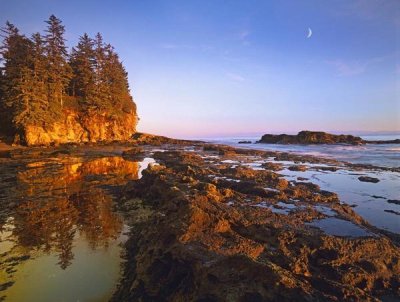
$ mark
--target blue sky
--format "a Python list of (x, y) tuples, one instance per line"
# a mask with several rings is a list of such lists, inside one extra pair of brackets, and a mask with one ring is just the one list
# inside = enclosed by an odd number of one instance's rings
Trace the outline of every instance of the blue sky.
[[(191, 137), (257, 134), (271, 132), (296, 132), (304, 129), (346, 132), (371, 131), (400, 131), (400, 0), (356, 0), (240, 1), (205, 0), (199, 1), (121, 1), (1, 0), (0, 24), (8, 20), (28, 34), (45, 29), (44, 21), (52, 14), (62, 19), (67, 31), (66, 37), (72, 47), (84, 31), (91, 35), (101, 31), (106, 41), (114, 45), (128, 71), (132, 93), (138, 106), (140, 118), (139, 131), (179, 137)], [(306, 39), (309, 26), (313, 32), (312, 38)]]

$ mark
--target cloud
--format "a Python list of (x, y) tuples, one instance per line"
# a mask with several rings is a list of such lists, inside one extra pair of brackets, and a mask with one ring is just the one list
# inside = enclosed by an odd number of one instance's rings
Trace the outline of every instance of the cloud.
[(251, 33), (247, 30), (241, 30), (238, 34), (239, 39), (241, 40), (245, 40), (250, 34)]
[(230, 79), (237, 82), (241, 82), (245, 81), (245, 78), (238, 74), (234, 73), (228, 73), (230, 72), (226, 73), (226, 76)]
[(210, 45), (205, 44), (199, 45), (179, 44), (171, 43), (164, 43), (158, 46), (161, 47), (159, 48), (170, 50), (193, 50), (206, 51), (210, 51), (214, 49), (214, 47)]
[(245, 46), (250, 44), (250, 40), (249, 42), (248, 38), (251, 33), (250, 31), (246, 30), (242, 30), (237, 33), (237, 38), (240, 42), (241, 40), (242, 45), (244, 45)]
[(163, 44), (161, 44), (160, 47), (164, 49), (189, 49), (193, 48), (193, 46), (184, 44), (165, 43)]
[(368, 68), (372, 65), (383, 61), (390, 56), (382, 56), (380, 57), (376, 57), (363, 61), (358, 61), (346, 62), (342, 60), (338, 59), (334, 60), (329, 60), (325, 62), (328, 64), (334, 66), (339, 76), (354, 76), (366, 72)]
[(338, 73), (338, 75), (343, 76), (351, 76), (360, 74), (365, 72), (366, 68), (366, 64), (354, 63), (348, 63), (344, 62), (341, 60), (334, 60), (332, 61), (327, 61), (328, 64), (333, 65), (336, 69)]

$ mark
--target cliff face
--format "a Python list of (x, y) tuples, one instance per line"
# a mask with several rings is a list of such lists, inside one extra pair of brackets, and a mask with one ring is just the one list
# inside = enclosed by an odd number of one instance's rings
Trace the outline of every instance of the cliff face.
[(43, 126), (33, 125), (26, 125), (21, 129), (19, 138), (22, 143), (28, 146), (68, 143), (98, 142), (103, 141), (128, 140), (136, 131), (136, 126), (138, 121), (138, 117), (134, 111), (127, 113), (123, 113), (116, 116), (112, 116), (107, 112), (90, 112), (85, 114), (71, 110), (65, 110), (62, 119), (51, 124)]
[(364, 144), (365, 142), (362, 138), (350, 135), (336, 135), (323, 132), (307, 131), (302, 131), (295, 135), (291, 135), (283, 134), (279, 135), (267, 134), (263, 135), (259, 143), (278, 144), (335, 144), (339, 143), (357, 145)]

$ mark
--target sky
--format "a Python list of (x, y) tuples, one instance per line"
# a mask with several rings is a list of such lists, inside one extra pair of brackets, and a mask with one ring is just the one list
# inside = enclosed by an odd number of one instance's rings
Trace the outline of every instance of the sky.
[[(115, 47), (128, 71), (131, 91), (137, 105), (140, 118), (138, 131), (177, 137), (245, 136), (266, 133), (295, 133), (302, 130), (315, 130), (354, 133), (382, 131), (400, 131), (400, 0), (334, 0), (330, 1), (310, 0), (275, 1), (239, 0), (153, 0), (110, 1), (74, 0), (0, 0), (0, 25), (8, 20), (13, 23), (26, 35), (45, 29), (44, 21), (53, 13), (62, 20), (66, 28), (66, 38), (70, 47), (76, 45), (80, 35), (86, 32), (92, 36), (101, 31), (105, 40)], [(307, 38), (309, 27), (312, 31), (311, 37)]]

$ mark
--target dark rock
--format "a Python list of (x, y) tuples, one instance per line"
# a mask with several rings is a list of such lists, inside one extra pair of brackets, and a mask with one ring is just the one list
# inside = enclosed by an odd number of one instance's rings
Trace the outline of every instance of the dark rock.
[(250, 144), (253, 142), (249, 141), (239, 141), (238, 144)]
[(329, 171), (334, 172), (338, 170), (337, 167), (331, 166), (318, 166), (316, 167), (315, 168), (315, 169), (325, 171)]
[(336, 135), (323, 132), (307, 131), (301, 131), (296, 135), (292, 135), (282, 134), (278, 135), (268, 134), (263, 135), (261, 139), (258, 143), (279, 144), (343, 144), (360, 145), (366, 143), (359, 137), (348, 135)]
[(199, 141), (192, 141), (176, 139), (171, 138), (163, 136), (154, 135), (146, 133), (140, 133), (138, 132), (131, 136), (132, 142), (138, 145), (148, 145), (159, 146), (163, 144), (173, 144), (186, 145), (196, 143), (202, 143)]
[(12, 281), (11, 281), (4, 283), (0, 284), (0, 291), (4, 291), (5, 290), (14, 284), (14, 282)]
[(294, 165), (289, 167), (288, 166), (288, 170), (293, 171), (300, 171), (302, 172), (307, 171), (307, 166), (303, 165)]
[(392, 140), (378, 140), (372, 141), (366, 140), (365, 143), (372, 144), (400, 144), (400, 139), (396, 139)]
[(267, 170), (278, 171), (283, 169), (283, 165), (278, 163), (266, 162), (261, 165), (261, 166)]
[(393, 213), (391, 214), (399, 215), (400, 217), (400, 212), (392, 210), (384, 210), (384, 212)]
[(377, 178), (366, 176), (362, 176), (358, 177), (359, 181), (363, 182), (378, 183), (380, 180)]
[(132, 148), (123, 152), (122, 154), (124, 157), (129, 156), (143, 154), (144, 151), (143, 148), (139, 147), (136, 147)]

